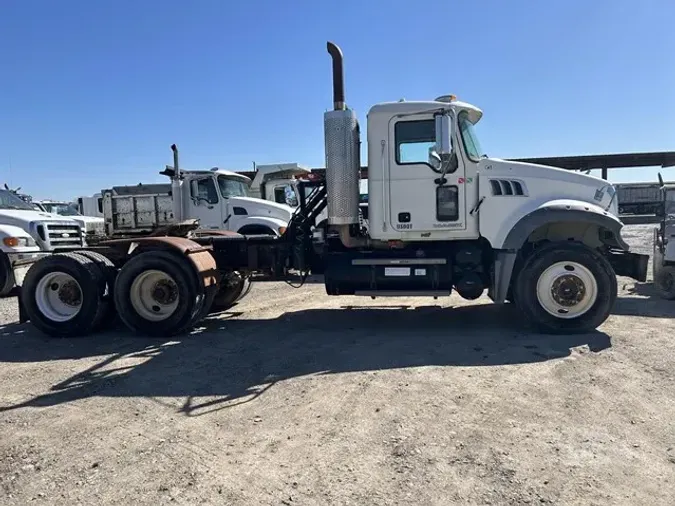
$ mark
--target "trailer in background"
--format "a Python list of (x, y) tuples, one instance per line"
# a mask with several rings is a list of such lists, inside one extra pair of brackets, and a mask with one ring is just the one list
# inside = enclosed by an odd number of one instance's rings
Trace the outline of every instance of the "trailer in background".
[(662, 205), (662, 201), (660, 193), (660, 184), (657, 182), (640, 182), (636, 183), (618, 183), (614, 185), (616, 189), (620, 215), (656, 215), (658, 208)]

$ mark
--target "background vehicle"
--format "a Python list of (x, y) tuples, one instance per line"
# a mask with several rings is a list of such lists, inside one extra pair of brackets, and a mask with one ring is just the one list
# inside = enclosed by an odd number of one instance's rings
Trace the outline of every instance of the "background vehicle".
[[(279, 164), (257, 165), (251, 185), (251, 195), (281, 203), (285, 203), (292, 207), (297, 207), (301, 199), (300, 192), (303, 191), (305, 200), (309, 195), (306, 186), (301, 186), (301, 182), (315, 181), (322, 177), (308, 169), (296, 163), (281, 163)], [(368, 192), (367, 179), (360, 179), (359, 184), (360, 198), (359, 202), (361, 227), (368, 227)], [(324, 209), (316, 220), (319, 227), (326, 227), (328, 220), (327, 209)]]
[(219, 169), (190, 171), (182, 170), (177, 171), (168, 165), (162, 173), (172, 179), (172, 184), (123, 186), (102, 191), (103, 211), (107, 236), (112, 237), (127, 234), (138, 235), (188, 220), (198, 220), (201, 229), (234, 231), (243, 234), (264, 234), (278, 236), (283, 233), (294, 209), (286, 205), (250, 197), (249, 190), (250, 179), (236, 173)]
[(675, 300), (675, 183), (664, 183), (660, 177), (660, 205), (656, 213), (661, 219), (659, 226), (654, 229), (653, 252), (653, 278), (655, 287), (661, 297), (671, 300)]
[(104, 232), (104, 221), (102, 217), (84, 216), (80, 213), (75, 204), (71, 202), (43, 200), (36, 203), (44, 210), (49, 213), (65, 217), (73, 220), (79, 223), (87, 235), (102, 235)]
[[(485, 291), (495, 303), (514, 302), (528, 324), (548, 333), (588, 332), (602, 324), (608, 316), (617, 296), (617, 274), (645, 281), (648, 256), (631, 253), (621, 237), (622, 222), (618, 219), (615, 189), (603, 179), (540, 165), (489, 158), (482, 153), (474, 127), (482, 117), (482, 110), (448, 95), (430, 101), (375, 104), (367, 114), (369, 231), (359, 226), (360, 130), (355, 113), (345, 105), (341, 49), (329, 42), (328, 49), (333, 61), (333, 110), (324, 113), (326, 176), (325, 181), (300, 182), (301, 187), (313, 188), (307, 197), (300, 191), (300, 203), (281, 236), (248, 236), (217, 231), (187, 231), (183, 237), (140, 236), (104, 242), (95, 250), (81, 250), (40, 260), (27, 273), (21, 292), (22, 315), (50, 335), (84, 334), (98, 327), (113, 307), (129, 328), (145, 334), (165, 336), (185, 331), (211, 311), (227, 306), (213, 302), (230, 294), (238, 275), (255, 279), (286, 279), (295, 272), (303, 282), (309, 273), (322, 273), (328, 295), (401, 296), (447, 297), (454, 290), (465, 299), (476, 299)], [(220, 172), (181, 173), (174, 144), (174, 167), (165, 172), (171, 177), (173, 213), (179, 223), (184, 213), (183, 195), (193, 203), (208, 201), (209, 191), (198, 192), (202, 178), (220, 186)], [(317, 219), (327, 207), (328, 226), (317, 228)], [(124, 230), (123, 212), (118, 211), (117, 230)], [(127, 210), (128, 220), (138, 220), (139, 213)], [(136, 222), (126, 225), (129, 230), (142, 230)], [(156, 214), (157, 202), (147, 212)]]
[(615, 185), (619, 207), (619, 214), (624, 215), (650, 215), (655, 214), (657, 210), (662, 204), (662, 200), (660, 190), (661, 185), (657, 183), (645, 182), (640, 183), (620, 183)]
[(0, 296), (7, 295), (15, 285), (16, 281), (20, 282), (28, 266), (17, 266), (21, 261), (36, 258), (39, 253), (51, 252), (69, 248), (76, 248), (84, 246), (84, 236), (78, 223), (36, 209), (32, 203), (27, 202), (20, 198), (12, 191), (0, 188)]
[(78, 197), (74, 202), (80, 214), (84, 216), (103, 217), (102, 197), (101, 193), (97, 193), (92, 196), (86, 197)]

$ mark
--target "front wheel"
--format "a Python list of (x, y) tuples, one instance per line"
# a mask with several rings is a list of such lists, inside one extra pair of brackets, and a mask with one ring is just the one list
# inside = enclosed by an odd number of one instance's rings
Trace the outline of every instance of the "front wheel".
[(617, 296), (617, 282), (613, 269), (605, 257), (585, 245), (576, 243), (557, 243), (542, 248), (534, 252), (526, 261), (515, 282), (516, 303), (528, 323), (545, 333), (557, 334), (590, 332), (597, 328), (608, 318)]

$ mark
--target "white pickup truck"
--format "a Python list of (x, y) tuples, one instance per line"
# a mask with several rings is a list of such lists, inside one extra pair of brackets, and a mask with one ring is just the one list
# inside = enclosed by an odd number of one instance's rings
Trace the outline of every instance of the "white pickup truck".
[(17, 278), (23, 275), (29, 266), (24, 269), (19, 266), (22, 260), (33, 258), (44, 253), (49, 253), (61, 249), (82, 247), (86, 245), (83, 231), (78, 222), (73, 220), (36, 209), (33, 205), (26, 202), (7, 189), (0, 189), (0, 296), (7, 295), (15, 285)]

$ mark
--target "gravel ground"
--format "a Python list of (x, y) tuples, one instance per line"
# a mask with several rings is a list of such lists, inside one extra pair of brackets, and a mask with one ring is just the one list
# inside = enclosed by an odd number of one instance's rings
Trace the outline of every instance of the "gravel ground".
[[(329, 298), (319, 283), (295, 290), (282, 283), (261, 283), (231, 312), (209, 320), (189, 337), (168, 341), (135, 338), (117, 328), (87, 339), (48, 340), (26, 325), (18, 325), (15, 299), (0, 300), (0, 500), (1, 504), (237, 504), (275, 505), (344, 504), (672, 504), (675, 493), (675, 342), (674, 305), (653, 296), (650, 285), (619, 279), (620, 295), (613, 314), (597, 333), (555, 337), (526, 333), (517, 323), (512, 307), (490, 305), (485, 297), (470, 305), (454, 296), (446, 300)], [(639, 250), (651, 253), (651, 227), (628, 227), (626, 237)]]

